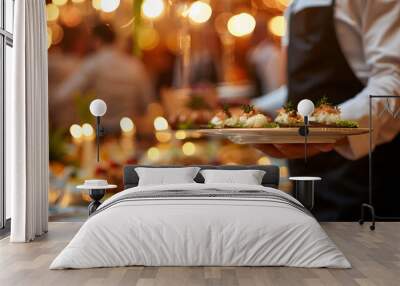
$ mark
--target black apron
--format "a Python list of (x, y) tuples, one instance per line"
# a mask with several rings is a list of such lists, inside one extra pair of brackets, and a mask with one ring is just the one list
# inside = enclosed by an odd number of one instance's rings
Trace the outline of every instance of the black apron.
[[(336, 34), (334, 22), (334, 15), (335, 1), (331, 1), (333, 5), (320, 7), (308, 7), (296, 13), (291, 13), (289, 24), (288, 71), (288, 99), (296, 104), (301, 100), (306, 98), (314, 101), (326, 95), (333, 104), (338, 105), (353, 97), (363, 89), (364, 85), (353, 72), (341, 50)], [(313, 213), (319, 220), (348, 221), (358, 220), (360, 216), (360, 208), (361, 204), (368, 201), (368, 156), (356, 161), (350, 161), (342, 157), (337, 153), (333, 151), (309, 158), (306, 167), (303, 160), (289, 160), (289, 167), (291, 176), (320, 176), (323, 180), (317, 185), (315, 206)], [(400, 175), (398, 166), (400, 159), (400, 136), (398, 136), (390, 143), (378, 146), (373, 153), (374, 180), (373, 201), (378, 215), (385, 216), (400, 216), (400, 195), (399, 180), (395, 180)]]

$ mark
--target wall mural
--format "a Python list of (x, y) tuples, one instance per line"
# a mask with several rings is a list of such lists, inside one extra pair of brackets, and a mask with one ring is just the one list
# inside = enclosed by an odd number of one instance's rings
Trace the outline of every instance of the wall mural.
[[(280, 54), (280, 41), (284, 33), (283, 11), (289, 4), (290, 0), (250, 1), (179, 1), (149, 0), (137, 1), (101, 0), (55, 0), (47, 2), (49, 71), (50, 137), (50, 156), (51, 186), (49, 192), (51, 220), (74, 220), (87, 216), (87, 206), (90, 201), (89, 195), (75, 188), (86, 179), (95, 177), (107, 179), (109, 183), (117, 185), (116, 193), (122, 189), (122, 166), (128, 164), (258, 164), (262, 165), (277, 164), (281, 169), (281, 189), (290, 190), (286, 161), (271, 158), (249, 145), (236, 145), (225, 139), (204, 137), (189, 130), (192, 126), (204, 126), (220, 108), (226, 105), (238, 110), (251, 99), (262, 95), (280, 86), (283, 81), (283, 66)], [(106, 133), (101, 139), (100, 162), (96, 163), (95, 130), (95, 118), (90, 114), (89, 105), (94, 98), (99, 98), (107, 102), (107, 114), (101, 119)], [(268, 62), (267, 69), (260, 65), (261, 61)]]

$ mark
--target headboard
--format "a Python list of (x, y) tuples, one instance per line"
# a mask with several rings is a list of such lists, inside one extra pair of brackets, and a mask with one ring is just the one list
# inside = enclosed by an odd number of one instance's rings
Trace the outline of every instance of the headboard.
[[(211, 169), (234, 170), (240, 170), (253, 169), (262, 170), (266, 172), (263, 178), (262, 183), (263, 186), (277, 188), (279, 184), (279, 167), (272, 165), (251, 165), (247, 166), (243, 165), (223, 165), (219, 166), (207, 165), (190, 165), (193, 166), (199, 167), (202, 169)], [(123, 177), (124, 189), (135, 187), (138, 185), (139, 178), (135, 170), (136, 167), (161, 168), (166, 168), (181, 167), (183, 166), (171, 165), (156, 166), (152, 165), (126, 165), (124, 168), (124, 175)], [(204, 179), (200, 173), (195, 177), (195, 181), (199, 183), (203, 183)]]

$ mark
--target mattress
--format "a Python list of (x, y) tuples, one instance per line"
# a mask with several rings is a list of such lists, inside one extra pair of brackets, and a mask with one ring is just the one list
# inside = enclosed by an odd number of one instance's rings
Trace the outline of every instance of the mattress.
[(233, 184), (203, 184), (193, 183), (157, 186), (143, 186), (131, 188), (117, 194), (105, 201), (89, 218), (71, 241), (50, 265), (50, 269), (112, 267), (140, 265), (149, 266), (277, 266), (351, 268), (350, 264), (343, 254), (330, 239), (315, 219), (299, 202), (289, 195), (277, 189), (261, 186)]

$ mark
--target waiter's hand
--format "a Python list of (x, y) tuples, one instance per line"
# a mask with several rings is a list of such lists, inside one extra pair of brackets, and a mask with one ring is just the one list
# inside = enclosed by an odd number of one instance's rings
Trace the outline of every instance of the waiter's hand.
[[(255, 147), (271, 157), (279, 158), (294, 159), (304, 158), (304, 144), (256, 144)], [(335, 144), (321, 144), (309, 143), (307, 147), (307, 156), (309, 157), (314, 156), (320, 153), (332, 151)]]

